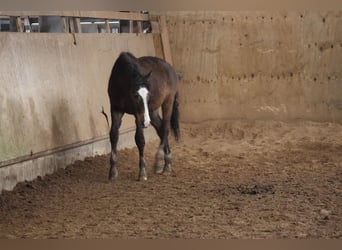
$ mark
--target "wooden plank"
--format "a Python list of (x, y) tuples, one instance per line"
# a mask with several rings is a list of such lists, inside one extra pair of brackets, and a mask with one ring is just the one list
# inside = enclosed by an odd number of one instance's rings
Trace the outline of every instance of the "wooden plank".
[(72, 17), (69, 18), (69, 23), (70, 31), (71, 33), (75, 33), (75, 31), (74, 18)]
[(82, 33), (81, 24), (80, 23), (80, 19), (81, 18), (77, 17), (74, 19), (75, 23), (76, 32), (78, 33)]
[(149, 21), (149, 14), (142, 14), (138, 12), (126, 12), (104, 11), (4, 11), (0, 10), (0, 16), (18, 16), (22, 17), (27, 16), (67, 16), (78, 17), (99, 18), (104, 19), (125, 20)]
[(74, 45), (77, 45), (75, 33), (75, 22), (73, 17), (70, 17), (69, 19), (69, 23), (70, 31), (73, 37), (74, 43)]
[[(79, 13), (80, 17), (99, 18), (108, 19), (125, 20), (129, 20), (148, 21), (149, 19), (149, 15), (147, 14), (142, 14), (138, 12), (121, 12), (103, 11), (79, 11)], [(75, 16), (77, 15), (72, 15)]]
[(151, 21), (152, 33), (159, 34), (160, 34), (160, 29), (159, 25), (160, 26), (158, 21)]
[(173, 63), (172, 58), (171, 49), (169, 41), (168, 31), (167, 28), (166, 19), (164, 15), (163, 15), (159, 17), (160, 30), (162, 46), (163, 47), (164, 59), (169, 63), (172, 65)]
[(67, 33), (68, 31), (67, 26), (66, 17), (62, 16), (64, 17), (61, 17), (62, 29), (64, 33)]
[(110, 28), (109, 20), (107, 19), (106, 18), (105, 23), (106, 33), (111, 33)]
[(19, 32), (23, 32), (23, 27), (21, 17), (16, 17), (16, 21), (17, 31)]
[(151, 14), (149, 14), (149, 19), (150, 21), (154, 21), (158, 22), (159, 18), (159, 15)]
[(142, 27), (142, 22), (140, 21), (137, 22), (138, 33), (142, 33), (143, 32)]
[(129, 23), (129, 33), (133, 33), (133, 20), (130, 20)]
[(154, 34), (153, 32), (152, 37), (153, 35), (153, 40), (155, 51), (155, 56), (160, 58), (165, 59), (164, 56), (162, 45), (161, 39), (161, 35), (159, 34)]

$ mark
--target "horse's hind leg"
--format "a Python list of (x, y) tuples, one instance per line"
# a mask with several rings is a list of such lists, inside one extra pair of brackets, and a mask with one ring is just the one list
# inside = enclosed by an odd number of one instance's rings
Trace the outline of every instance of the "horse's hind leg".
[(164, 150), (166, 151), (164, 155), (164, 158), (165, 164), (163, 172), (167, 174), (171, 172), (171, 165), (172, 161), (171, 152), (168, 144), (167, 143), (167, 148)]
[(117, 144), (119, 136), (119, 129), (121, 125), (121, 121), (122, 119), (123, 113), (117, 112), (113, 112), (112, 110), (111, 114), (112, 120), (112, 124), (110, 132), (111, 152), (110, 161), (109, 180), (116, 179), (118, 176), (118, 172), (116, 164), (117, 162)]
[(155, 129), (160, 139), (160, 143), (161, 142), (158, 150), (156, 154), (154, 168), (154, 172), (158, 174), (162, 173), (163, 171), (163, 166), (160, 164), (164, 157), (164, 148), (162, 144), (162, 139), (163, 135), (162, 128), (162, 120), (159, 115), (158, 110), (157, 110), (150, 113), (151, 123), (152, 125)]
[(161, 145), (163, 145), (164, 149), (164, 157), (165, 165), (163, 171), (163, 172), (167, 174), (171, 172), (171, 166), (172, 162), (171, 151), (169, 145), (168, 137), (169, 137), (171, 122), (170, 124), (173, 109), (173, 105), (175, 96), (172, 96), (165, 101), (162, 106), (163, 117), (162, 124), (163, 122), (162, 131), (163, 136), (162, 137), (162, 141)]
[[(171, 152), (169, 146), (168, 137), (170, 129), (170, 122), (172, 110), (173, 99), (171, 98), (162, 105), (163, 119), (161, 119), (158, 113), (153, 113), (151, 119), (152, 124), (156, 129), (161, 141), (159, 148), (156, 155), (155, 166), (155, 173), (159, 174), (162, 173), (167, 173), (171, 172), (171, 163), (172, 161), (171, 156)], [(165, 164), (163, 167), (161, 164), (162, 160), (164, 160)]]

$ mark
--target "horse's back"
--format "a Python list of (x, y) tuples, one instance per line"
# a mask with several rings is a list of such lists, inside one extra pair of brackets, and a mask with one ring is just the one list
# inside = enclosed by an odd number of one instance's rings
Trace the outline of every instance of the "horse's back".
[(110, 78), (109, 84), (116, 84), (119, 77), (120, 78), (128, 78), (132, 76), (135, 72), (139, 71), (139, 64), (137, 58), (134, 57), (131, 53), (127, 52), (122, 52), (116, 60), (113, 66)]
[(149, 56), (146, 56), (138, 58), (140, 64), (144, 69), (146, 73), (151, 71), (151, 75), (149, 79), (150, 94), (151, 96), (149, 106), (151, 110), (158, 109), (156, 108), (160, 107), (165, 101), (170, 100), (172, 103), (175, 96), (178, 91), (178, 77), (175, 71), (171, 65), (164, 60), (157, 57)]
[(151, 71), (151, 75), (148, 80), (147, 84), (149, 88), (150, 96), (149, 109), (154, 110), (160, 107), (164, 103), (166, 99), (173, 99), (178, 91), (178, 77), (172, 66), (164, 60), (157, 57), (149, 56), (145, 56), (137, 58), (129, 52), (122, 52), (117, 59), (113, 67), (109, 81), (108, 90), (112, 109), (119, 109), (128, 113), (132, 113), (130, 102), (127, 97), (129, 92), (130, 84), (136, 75), (147, 76)]
[(169, 63), (162, 59), (157, 57), (149, 56), (145, 56), (143, 57), (138, 58), (140, 65), (147, 71), (152, 71), (152, 76), (153, 76), (151, 80), (158, 80), (159, 84), (162, 82), (168, 83), (169, 87), (177, 88), (178, 82), (178, 77), (175, 71), (171, 65)]

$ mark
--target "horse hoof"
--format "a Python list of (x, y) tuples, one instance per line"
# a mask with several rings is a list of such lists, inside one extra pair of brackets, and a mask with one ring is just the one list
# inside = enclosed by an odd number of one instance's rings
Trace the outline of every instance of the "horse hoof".
[(110, 181), (114, 181), (118, 179), (118, 171), (114, 171), (114, 173), (109, 174), (108, 180)]
[(139, 181), (147, 181), (147, 176), (140, 176), (139, 179)]
[(110, 181), (114, 181), (118, 179), (118, 176), (111, 176), (107, 179)]
[(145, 171), (141, 172), (143, 173), (139, 173), (138, 180), (139, 181), (146, 181), (147, 180), (147, 176)]
[(170, 175), (171, 173), (171, 169), (164, 169), (163, 174), (166, 175)]
[(162, 174), (164, 170), (163, 169), (162, 167), (156, 166), (154, 170), (155, 170), (155, 174)]
[(138, 180), (141, 181), (146, 181), (147, 180), (147, 176), (145, 168), (141, 168), (139, 172)]

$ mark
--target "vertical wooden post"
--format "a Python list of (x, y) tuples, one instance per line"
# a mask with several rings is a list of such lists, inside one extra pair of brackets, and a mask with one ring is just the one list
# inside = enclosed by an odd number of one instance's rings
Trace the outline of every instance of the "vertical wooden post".
[(75, 22), (76, 32), (78, 33), (82, 33), (81, 24), (80, 23), (80, 19), (78, 16), (76, 19), (75, 17)]
[(142, 21), (138, 21), (137, 23), (138, 29), (138, 33), (142, 33), (143, 32), (142, 25)]
[(105, 25), (106, 33), (111, 33), (109, 21), (107, 18), (105, 21)]
[(74, 45), (77, 45), (75, 33), (75, 26), (74, 17), (70, 17), (69, 19), (69, 23), (70, 31), (73, 37), (74, 41)]
[(62, 29), (64, 33), (66, 33), (70, 30), (67, 29), (67, 25), (66, 18), (67, 17), (63, 16), (61, 18), (62, 25)]
[(164, 15), (163, 15), (159, 17), (159, 24), (160, 28), (162, 45), (164, 54), (164, 59), (169, 63), (172, 65), (173, 64), (171, 50), (169, 40), (168, 32), (167, 28), (166, 19)]
[(16, 21), (17, 31), (19, 32), (23, 32), (22, 22), (21, 17), (16, 17)]
[(75, 33), (75, 29), (74, 18), (72, 17), (69, 18), (69, 23), (70, 31), (71, 33)]
[(150, 15), (150, 22), (152, 30), (152, 33), (156, 34), (160, 34), (160, 28), (159, 17), (155, 15)]
[(129, 33), (133, 33), (133, 20), (129, 20)]

